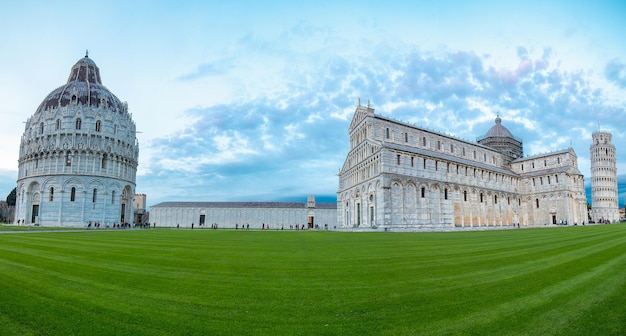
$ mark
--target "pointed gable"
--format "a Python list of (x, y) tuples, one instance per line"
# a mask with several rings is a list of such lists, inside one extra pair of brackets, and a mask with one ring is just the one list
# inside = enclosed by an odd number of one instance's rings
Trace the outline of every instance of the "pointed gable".
[(363, 106), (359, 105), (356, 109), (354, 114), (350, 125), (349, 130), (350, 134), (367, 116), (374, 116), (374, 109), (367, 106)]

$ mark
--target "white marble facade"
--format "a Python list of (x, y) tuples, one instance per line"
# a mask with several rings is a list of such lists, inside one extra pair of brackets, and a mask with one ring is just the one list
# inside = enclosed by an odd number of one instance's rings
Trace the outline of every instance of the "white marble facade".
[(171, 227), (192, 228), (192, 223), (195, 228), (213, 228), (215, 224), (219, 228), (240, 229), (244, 227), (251, 229), (259, 229), (284, 230), (300, 228), (316, 229), (335, 229), (337, 225), (336, 203), (317, 203), (310, 197), (308, 203), (300, 202), (165, 202), (151, 206), (150, 211), (151, 222), (155, 223), (157, 227)]
[(107, 225), (132, 222), (136, 174), (139, 152), (135, 125), (129, 113), (127, 103), (123, 103), (102, 84), (99, 69), (87, 55), (73, 66), (66, 84), (54, 90), (46, 97), (32, 116), (27, 120), (20, 147), (15, 223), (29, 225), (83, 227), (89, 223)]
[(591, 219), (598, 223), (607, 222), (613, 223), (620, 220), (619, 212), (618, 199), (617, 164), (616, 163), (616, 149), (612, 141), (612, 133), (604, 131), (597, 131), (592, 134), (592, 144), (590, 148), (591, 184), (592, 206), (590, 213)]
[[(350, 149), (340, 172), (337, 205), (338, 226), (343, 228), (426, 229), (435, 230), (468, 227), (479, 227), (527, 226), (561, 224), (581, 224), (587, 221), (586, 199), (582, 174), (578, 171), (577, 158), (573, 148), (530, 157), (521, 157), (521, 141), (510, 139), (492, 142), (519, 145), (519, 148), (502, 153), (493, 148), (408, 124), (375, 114), (374, 109), (358, 104), (349, 129)], [(486, 134), (512, 136), (497, 117), (495, 127)]]

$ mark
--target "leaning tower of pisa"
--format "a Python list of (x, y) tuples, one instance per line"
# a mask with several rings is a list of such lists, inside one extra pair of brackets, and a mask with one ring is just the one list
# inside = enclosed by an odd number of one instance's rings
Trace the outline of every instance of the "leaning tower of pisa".
[(591, 184), (592, 201), (591, 218), (596, 222), (606, 221), (615, 222), (619, 220), (617, 179), (616, 158), (616, 151), (615, 147), (612, 143), (612, 134), (605, 131), (597, 131), (592, 134), (593, 143), (590, 148)]

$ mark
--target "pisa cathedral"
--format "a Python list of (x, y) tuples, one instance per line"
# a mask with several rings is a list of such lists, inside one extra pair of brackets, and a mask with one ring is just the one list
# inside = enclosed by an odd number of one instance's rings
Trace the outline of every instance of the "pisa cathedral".
[(133, 201), (138, 160), (138, 144), (135, 125), (128, 110), (127, 104), (122, 102), (101, 83), (100, 70), (86, 54), (71, 68), (69, 77), (66, 83), (53, 91), (46, 97), (26, 123), (20, 146), (16, 200), (15, 223), (54, 226), (84, 227), (88, 222), (110, 225), (116, 223), (133, 222)]
[(350, 149), (340, 171), (337, 198), (338, 225), (343, 228), (424, 229), (442, 230), (455, 228), (482, 227), (532, 226), (554, 224), (581, 224), (587, 222), (587, 206), (583, 176), (578, 169), (577, 156), (572, 148), (540, 155), (523, 157), (523, 142), (511, 134), (498, 116), (490, 130), (475, 143), (378, 115), (370, 106), (362, 106), (358, 103), (349, 128)]

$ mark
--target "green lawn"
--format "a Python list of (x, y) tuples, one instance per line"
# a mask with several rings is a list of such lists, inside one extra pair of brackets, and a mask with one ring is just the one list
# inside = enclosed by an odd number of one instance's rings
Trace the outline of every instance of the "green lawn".
[(14, 233), (0, 234), (0, 335), (431, 335), (448, 334), (471, 335), (626, 335), (626, 224), (592, 226), (474, 232), (430, 233), (353, 233), (331, 232), (199, 230), (151, 230)]
[(87, 228), (81, 228), (59, 227), (47, 227), (31, 225), (25, 226), (15, 225), (4, 223), (0, 223), (0, 234), (4, 231), (54, 231), (87, 230)]

